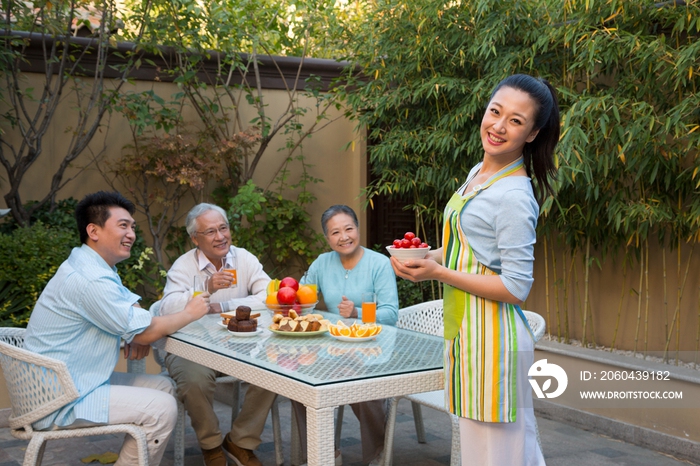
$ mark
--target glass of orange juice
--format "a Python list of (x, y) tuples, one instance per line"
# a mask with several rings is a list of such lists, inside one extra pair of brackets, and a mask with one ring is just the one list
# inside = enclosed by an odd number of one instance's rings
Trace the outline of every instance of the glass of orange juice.
[(232, 281), (230, 285), (231, 288), (237, 287), (237, 259), (235, 255), (231, 255), (233, 256), (228, 256), (222, 259), (222, 270), (229, 273), (233, 275)]
[(376, 323), (376, 293), (372, 292), (366, 292), (362, 294), (362, 323)]
[(207, 292), (208, 279), (200, 277), (199, 275), (194, 276), (193, 289), (193, 297), (197, 296), (202, 293)]

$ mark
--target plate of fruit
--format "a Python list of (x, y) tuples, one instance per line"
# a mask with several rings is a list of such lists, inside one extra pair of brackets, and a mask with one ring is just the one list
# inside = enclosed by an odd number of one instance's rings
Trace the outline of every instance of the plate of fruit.
[(338, 340), (348, 342), (359, 342), (373, 340), (381, 333), (382, 329), (381, 325), (374, 323), (363, 323), (359, 324), (356, 322), (349, 326), (340, 320), (335, 325), (329, 324), (328, 329), (331, 336)]
[(392, 245), (386, 246), (386, 248), (390, 255), (397, 258), (401, 262), (414, 259), (423, 259), (427, 255), (431, 248), (428, 244), (424, 242), (412, 232), (406, 232), (403, 238), (394, 240)]
[(275, 279), (271, 280), (267, 288), (267, 296), (264, 303), (267, 308), (277, 314), (288, 315), (289, 311), (294, 310), (299, 316), (302, 312), (314, 309), (318, 301), (318, 296), (315, 285), (300, 285), (297, 280), (292, 277), (286, 277), (281, 280)]
[(292, 309), (287, 317), (280, 314), (275, 314), (272, 319), (272, 323), (268, 329), (275, 334), (298, 337), (306, 337), (325, 334), (329, 329), (329, 321), (319, 314), (309, 314), (302, 316)]

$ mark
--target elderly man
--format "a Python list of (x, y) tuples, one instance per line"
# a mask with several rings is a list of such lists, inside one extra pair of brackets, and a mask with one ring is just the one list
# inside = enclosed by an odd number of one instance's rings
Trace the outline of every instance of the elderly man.
[[(232, 246), (228, 222), (225, 211), (218, 206), (204, 203), (196, 206), (187, 214), (186, 229), (196, 247), (177, 259), (169, 271), (160, 310), (162, 315), (179, 312), (185, 305), (192, 293), (194, 277), (208, 280), (212, 312), (235, 310), (240, 304), (259, 308), (266, 295), (266, 288), (270, 280), (257, 258), (245, 249)], [(231, 430), (223, 439), (213, 405), (216, 376), (223, 375), (213, 370), (169, 353), (164, 360), (171, 376), (176, 382), (178, 395), (182, 400), (188, 412), (207, 466), (226, 466), (226, 458), (240, 466), (262, 465), (253, 452), (260, 443), (267, 415), (276, 397), (275, 393), (250, 385), (247, 391), (242, 409)], [(236, 269), (235, 274), (226, 270)]]
[[(154, 317), (138, 305), (139, 296), (132, 293), (123, 286), (115, 268), (116, 264), (130, 257), (130, 251), (135, 239), (134, 205), (117, 192), (98, 192), (85, 197), (76, 207), (76, 218), (82, 246), (73, 249), (67, 260), (63, 262), (40, 296), (31, 315), (25, 338), (25, 349), (64, 361), (80, 394), (78, 399), (50, 414), (33, 425), (35, 429), (59, 429), (101, 424), (133, 423), (141, 426), (146, 433), (150, 465), (159, 464), (176, 420), (177, 409), (172, 382), (163, 376), (113, 372), (118, 359), (121, 339), (126, 340), (125, 357), (140, 359), (148, 354), (150, 343), (175, 331), (206, 314), (208, 309), (208, 296), (204, 294), (190, 301), (174, 316)], [(118, 466), (138, 464), (137, 441), (126, 435), (117, 463)]]

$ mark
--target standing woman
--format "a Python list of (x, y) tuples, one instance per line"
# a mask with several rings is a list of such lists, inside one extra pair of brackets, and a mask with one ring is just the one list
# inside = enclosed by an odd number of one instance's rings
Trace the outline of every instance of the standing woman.
[(482, 161), (472, 169), (466, 181), (452, 197), (445, 208), (442, 248), (430, 252), (428, 258), (403, 263), (391, 258), (396, 275), (412, 281), (438, 280), (444, 283), (446, 403), (452, 413), (460, 417), (461, 452), (462, 464), (489, 466), (544, 465), (544, 460), (536, 438), (536, 425), (527, 373), (534, 360), (534, 344), (532, 333), (520, 308), (529, 293), (533, 280), (534, 247), (539, 209), (531, 179), (536, 178), (539, 200), (552, 191), (548, 177), (556, 175), (553, 153), (559, 138), (559, 110), (555, 91), (547, 81), (518, 73), (505, 79), (494, 88), (481, 123), (480, 132), (484, 152)]

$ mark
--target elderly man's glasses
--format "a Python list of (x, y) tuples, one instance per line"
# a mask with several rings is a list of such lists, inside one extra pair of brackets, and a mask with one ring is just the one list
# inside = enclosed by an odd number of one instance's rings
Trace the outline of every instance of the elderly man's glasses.
[(225, 235), (229, 233), (229, 226), (227, 225), (221, 225), (218, 229), (212, 228), (208, 229), (204, 231), (197, 231), (196, 233), (203, 236), (208, 238), (212, 238), (216, 235), (217, 231), (223, 235), (225, 236)]

